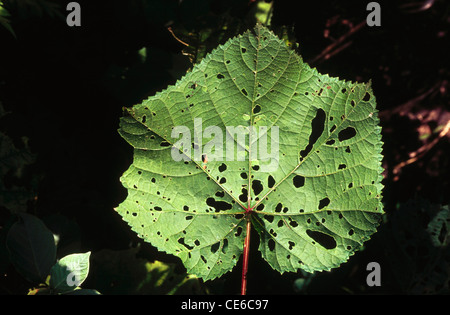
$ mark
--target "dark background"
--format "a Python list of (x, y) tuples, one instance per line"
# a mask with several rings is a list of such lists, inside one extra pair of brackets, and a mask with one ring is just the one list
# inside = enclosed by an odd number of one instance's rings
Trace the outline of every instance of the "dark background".
[[(127, 271), (117, 268), (103, 269), (104, 252), (122, 253), (139, 245), (137, 256), (149, 262), (156, 260), (175, 264), (177, 273), (183, 274), (183, 266), (177, 258), (160, 252), (139, 240), (113, 209), (126, 198), (126, 191), (118, 180), (132, 162), (132, 149), (117, 133), (119, 119), (123, 114), (122, 107), (129, 107), (173, 83), (214, 47), (254, 26), (259, 2), (244, 0), (211, 1), (203, 0), (163, 1), (139, 0), (81, 1), (81, 27), (68, 27), (65, 20), (67, 1), (35, 0), (4, 1), (15, 36), (0, 24), (0, 101), (6, 113), (0, 120), (0, 131), (9, 137), (27, 161), (2, 174), (2, 194), (24, 193), (12, 203), (0, 205), (0, 241), (4, 242), (7, 229), (16, 219), (16, 211), (25, 211), (41, 218), (52, 231), (61, 235), (57, 258), (71, 253), (92, 251), (91, 271), (84, 286), (99, 290), (102, 294), (131, 293)], [(439, 236), (441, 246), (432, 246), (427, 225), (450, 199), (449, 133), (441, 132), (450, 119), (449, 74), (450, 6), (446, 0), (426, 1), (413, 0), (381, 1), (381, 27), (370, 27), (365, 24), (367, 1), (306, 1), (298, 2), (273, 0), (270, 28), (294, 47), (305, 61), (322, 73), (348, 80), (363, 82), (371, 80), (380, 116), (384, 146), (384, 182), (383, 200), (386, 212), (379, 230), (364, 248), (338, 269), (310, 276), (301, 272), (281, 275), (271, 269), (257, 251), (258, 241), (253, 238), (249, 269), (248, 294), (296, 294), (300, 293), (361, 294), (423, 294), (448, 293), (450, 277), (450, 258), (447, 240), (449, 217), (442, 225)], [(2, 243), (0, 259), (0, 294), (26, 294), (32, 286), (11, 266)], [(203, 283), (188, 293), (239, 294), (241, 261), (233, 271), (216, 280)], [(382, 274), (382, 287), (366, 286), (366, 265), (372, 261), (380, 263)], [(138, 52), (146, 47), (146, 58)]]

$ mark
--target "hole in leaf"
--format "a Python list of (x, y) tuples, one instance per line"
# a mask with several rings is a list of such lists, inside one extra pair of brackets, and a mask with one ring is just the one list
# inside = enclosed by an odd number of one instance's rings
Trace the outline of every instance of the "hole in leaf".
[(335, 142), (335, 140), (333, 139), (331, 139), (327, 141), (326, 144), (329, 145), (333, 145)]
[(268, 243), (268, 247), (270, 251), (273, 251), (275, 248), (275, 241), (273, 239), (269, 239)]
[(263, 205), (265, 204), (260, 203), (262, 204), (259, 204), (256, 209), (256, 210), (261, 211), (263, 210), (265, 206)]
[(370, 99), (370, 94), (367, 92), (366, 92), (363, 98), (363, 101), (368, 102)]
[(330, 199), (327, 197), (323, 198), (325, 199), (320, 200), (318, 210), (319, 208), (319, 210), (324, 208), (325, 207), (330, 203)]
[(248, 177), (247, 178), (247, 173), (243, 172), (240, 174), (240, 175), (242, 179), (247, 179)]
[(346, 168), (346, 164), (340, 164), (338, 168), (339, 169), (345, 169)]
[(354, 107), (356, 106), (356, 104), (354, 100), (351, 101), (351, 106)]
[(288, 241), (289, 246), (289, 250), (292, 250), (295, 245), (295, 243), (291, 241)]
[(193, 218), (193, 216), (186, 216), (185, 219), (188, 220), (192, 220)]
[(283, 207), (281, 203), (278, 203), (275, 209), (275, 212), (280, 213), (282, 209), (282, 207)]
[(226, 254), (226, 251), (228, 247), (228, 239), (225, 238), (223, 241), (222, 252), (224, 254)]
[(260, 167), (258, 166), (260, 165), (256, 165), (252, 166), (252, 169), (256, 171), (258, 171)]
[(297, 175), (293, 178), (293, 183), (296, 188), (300, 188), (300, 187), (304, 186), (305, 178), (303, 176)]
[(188, 249), (189, 250), (193, 250), (191, 249), (195, 248), (185, 243), (185, 241), (184, 237), (179, 239), (178, 238), (178, 243), (182, 245)]
[(347, 146), (345, 150), (345, 152), (350, 153), (351, 153), (351, 150), (349, 146)]
[(216, 253), (220, 246), (220, 242), (216, 242), (218, 243), (213, 244), (210, 249), (212, 254)]
[(248, 192), (246, 188), (242, 188), (242, 193), (243, 194), (239, 195), (239, 199), (240, 201), (245, 203), (246, 201), (247, 203), (248, 196)]
[(244, 53), (247, 51), (246, 48), (241, 48), (241, 52)]
[(220, 72), (217, 76), (218, 79), (222, 79), (225, 78), (224, 75), (223, 76)]
[(219, 167), (218, 169), (220, 173), (221, 172), (222, 172), (226, 170), (227, 168), (226, 164), (222, 163)]
[(235, 236), (238, 237), (240, 236), (243, 230), (242, 227), (239, 226), (236, 231)]
[(214, 194), (218, 197), (223, 198), (225, 194), (224, 191), (218, 191)]
[(326, 234), (318, 231), (306, 230), (307, 235), (310, 237), (316, 242), (322, 246), (327, 249), (332, 249), (336, 248), (337, 244), (335, 240), (332, 236)]
[(297, 227), (298, 225), (298, 223), (296, 221), (290, 220), (289, 223), (292, 227)]
[(200, 246), (200, 243), (198, 239), (194, 241), (194, 243), (196, 246)]
[[(440, 244), (445, 244), (445, 242), (447, 235), (447, 224), (444, 222), (442, 222), (442, 223), (438, 237)], [(437, 235), (437, 234), (438, 233), (434, 234)], [(439, 221), (441, 221), (440, 219)]]
[(141, 121), (143, 123), (147, 122), (146, 121), (146, 115), (143, 115)]
[(280, 228), (284, 226), (284, 224), (283, 220), (279, 220), (277, 224), (278, 227)]
[(272, 175), (269, 175), (268, 178), (268, 188), (272, 188), (275, 184), (275, 180)]
[(215, 208), (216, 211), (227, 210), (231, 209), (232, 207), (233, 206), (229, 203), (224, 201), (217, 201), (213, 198), (211, 197), (206, 200), (207, 205), (212, 207)]
[(338, 133), (338, 137), (339, 141), (342, 141), (350, 139), (356, 135), (356, 131), (355, 128), (351, 127), (348, 127), (342, 130)]
[(240, 91), (246, 96), (248, 95), (248, 94), (245, 88), (244, 88)]
[(162, 208), (157, 206), (155, 206), (154, 209), (156, 211), (162, 211)]
[(261, 110), (261, 106), (257, 104), (253, 109), (253, 113), (256, 114), (260, 112)]
[(316, 141), (321, 135), (323, 133), (325, 120), (326, 116), (325, 111), (321, 109), (318, 109), (315, 118), (312, 120), (311, 125), (311, 134), (309, 138), (309, 142), (305, 149), (300, 152), (301, 157), (304, 157), (308, 155)]
[(274, 216), (270, 215), (264, 215), (264, 220), (265, 218), (268, 222), (272, 223), (274, 219)]
[(262, 185), (261, 181), (257, 180), (253, 180), (252, 183), (252, 188), (255, 196), (260, 194), (263, 189), (263, 185)]
[(354, 230), (352, 229), (350, 229), (348, 233), (349, 236), (352, 236), (354, 234)]
[(170, 146), (170, 143), (166, 141), (162, 141), (160, 144), (161, 147), (166, 147)]

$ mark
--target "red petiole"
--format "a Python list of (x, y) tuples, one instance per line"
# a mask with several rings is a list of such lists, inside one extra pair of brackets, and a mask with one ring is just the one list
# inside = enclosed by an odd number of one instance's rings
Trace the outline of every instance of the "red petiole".
[(241, 283), (241, 295), (246, 295), (247, 283), (248, 263), (249, 255), (250, 243), (250, 239), (251, 223), (250, 216), (252, 212), (252, 208), (249, 207), (245, 209), (245, 214), (247, 222), (246, 225), (246, 235), (244, 243), (243, 254), (242, 280)]

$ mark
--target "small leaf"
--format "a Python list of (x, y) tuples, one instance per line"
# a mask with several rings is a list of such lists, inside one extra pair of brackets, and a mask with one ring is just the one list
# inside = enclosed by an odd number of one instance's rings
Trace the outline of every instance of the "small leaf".
[(56, 259), (56, 248), (53, 235), (41, 220), (31, 214), (19, 213), (20, 220), (12, 225), (8, 233), (6, 243), (10, 256), (11, 261), (19, 273), (21, 273), (25, 278), (34, 283), (44, 283), (48, 274)]
[(50, 278), (50, 287), (55, 290), (56, 293), (65, 293), (73, 291), (79, 287), (83, 283), (87, 277), (89, 272), (89, 263), (90, 251), (85, 253), (68, 255), (59, 260), (51, 269)]

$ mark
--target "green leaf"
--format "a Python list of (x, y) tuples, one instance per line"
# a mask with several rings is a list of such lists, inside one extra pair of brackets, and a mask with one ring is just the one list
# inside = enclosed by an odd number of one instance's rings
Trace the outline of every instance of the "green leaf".
[(260, 237), (260, 250), (264, 259), (279, 272), (303, 270), (311, 272), (337, 267), (348, 259), (375, 231), (382, 213), (381, 192), (381, 154), (382, 146), (375, 99), (370, 84), (353, 83), (320, 74), (303, 62), (301, 58), (269, 30), (259, 24), (253, 29), (228, 41), (209, 54), (177, 83), (128, 110), (128, 116), (121, 118), (119, 134), (134, 147), (134, 162), (120, 179), (128, 192), (127, 198), (116, 210), (138, 235), (161, 250), (180, 257), (189, 272), (206, 280), (218, 277), (232, 269), (241, 255), (246, 231), (246, 219), (250, 220)]
[(13, 224), (8, 232), (6, 243), (10, 256), (10, 260), (17, 270), (28, 280), (35, 283), (44, 283), (56, 258), (56, 248), (53, 235), (41, 220), (30, 214), (20, 213), (20, 221)]
[(56, 293), (66, 293), (71, 292), (77, 289), (84, 282), (88, 275), (89, 271), (89, 263), (90, 251), (85, 253), (77, 254), (71, 254), (66, 256), (62, 258), (51, 268), (50, 279), (50, 287), (55, 290)]
[(427, 230), (431, 237), (431, 240), (434, 246), (439, 247), (445, 247), (448, 245), (450, 236), (450, 210), (448, 205), (441, 208), (441, 209), (431, 221), (428, 225)]
[(4, 27), (16, 38), (16, 35), (10, 24), (10, 20), (9, 19), (10, 15), (8, 11), (4, 8), (4, 5), (2, 1), (0, 1), (0, 24)]

